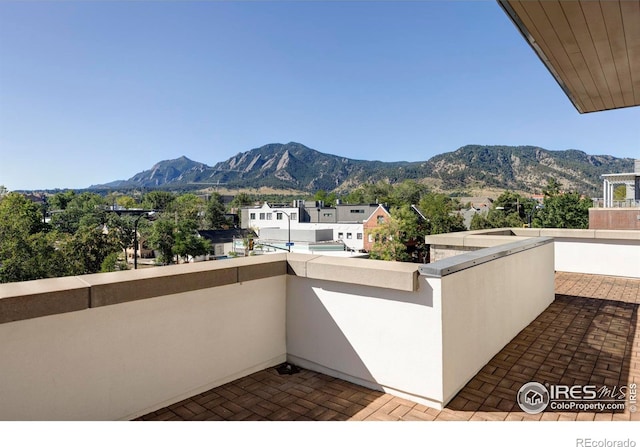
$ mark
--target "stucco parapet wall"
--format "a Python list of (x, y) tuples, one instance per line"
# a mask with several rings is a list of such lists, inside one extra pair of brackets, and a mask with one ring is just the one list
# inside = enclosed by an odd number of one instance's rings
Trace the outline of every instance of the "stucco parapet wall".
[(221, 286), (274, 276), (286, 274), (286, 253), (266, 256), (252, 257), (226, 260), (186, 264), (131, 271), (108, 273), (102, 273), (82, 276), (83, 280), (91, 287), (90, 302), (90, 307), (97, 307), (185, 292)]
[(298, 276), (314, 279), (326, 280), (331, 281), (412, 292), (418, 290), (418, 264), (350, 258), (338, 258), (327, 256), (320, 256), (296, 254), (288, 254), (289, 273)]
[(125, 271), (0, 284), (0, 324), (16, 321), (88, 309), (238, 283), (270, 277), (290, 274), (304, 277), (414, 292), (418, 287), (418, 265), (414, 264), (358, 259), (348, 259), (289, 253), (269, 255)]
[(534, 237), (548, 237), (572, 239), (629, 240), (635, 241), (640, 240), (640, 230), (601, 230), (579, 229), (533, 228), (501, 228), (503, 229), (479, 230), (425, 236), (425, 243), (437, 246), (476, 247), (489, 247), (515, 241), (519, 241)]
[(514, 228), (510, 230), (517, 236), (546, 236), (560, 238), (583, 239), (636, 240), (640, 240), (640, 231), (636, 230), (620, 230), (598, 229), (566, 229), (540, 228), (524, 229)]
[(427, 244), (441, 246), (470, 247), (491, 247), (514, 241), (525, 240), (535, 235), (519, 236), (515, 235), (509, 230), (498, 232), (487, 232), (480, 231), (473, 231), (453, 233), (433, 235), (426, 236), (425, 241)]
[[(498, 243), (504, 243), (504, 236), (514, 236), (514, 233), (508, 228), (501, 228), (499, 229), (492, 229), (476, 230), (430, 235), (425, 236), (425, 243), (433, 245), (453, 246), (464, 247), (466, 238), (480, 236), (485, 239), (489, 244), (489, 238), (497, 238)], [(474, 247), (478, 245), (470, 245)]]
[(420, 274), (431, 277), (441, 277), (504, 257), (554, 242), (552, 237), (537, 237), (514, 241), (509, 237), (509, 242), (498, 246), (490, 247), (444, 259), (430, 264), (420, 265), (419, 270)]
[(89, 308), (90, 296), (90, 290), (87, 284), (77, 277), (63, 277), (57, 278), (10, 283), (0, 285), (0, 324), (14, 321), (83, 310)]
[(0, 284), (0, 323), (15, 321), (81, 310), (214, 287), (287, 274), (286, 253), (274, 255), (242, 258), (220, 261), (213, 261), (117, 272), (95, 274), (72, 277), (54, 278), (4, 284)]

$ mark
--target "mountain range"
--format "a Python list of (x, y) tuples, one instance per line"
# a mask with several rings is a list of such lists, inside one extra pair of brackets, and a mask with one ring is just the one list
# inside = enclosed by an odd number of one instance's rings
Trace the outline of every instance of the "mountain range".
[(618, 158), (608, 155), (590, 155), (578, 150), (552, 151), (533, 146), (494, 146), (468, 145), (451, 152), (437, 155), (423, 162), (388, 162), (359, 160), (323, 153), (294, 142), (284, 144), (270, 144), (244, 152), (211, 166), (182, 157), (157, 163), (150, 169), (139, 173), (127, 180), (121, 180), (101, 185), (93, 185), (89, 189), (126, 189), (135, 188), (190, 189), (205, 188), (215, 185), (224, 185), (230, 188), (257, 188), (264, 187), (313, 193), (318, 190), (345, 192), (365, 182), (387, 181), (395, 183), (410, 179), (425, 183), (436, 190), (452, 192), (486, 188), (505, 189), (534, 193), (539, 192), (549, 177), (554, 177), (568, 190), (574, 190), (590, 196), (602, 194), (600, 175), (608, 173), (629, 172), (633, 171), (633, 160), (629, 158)]

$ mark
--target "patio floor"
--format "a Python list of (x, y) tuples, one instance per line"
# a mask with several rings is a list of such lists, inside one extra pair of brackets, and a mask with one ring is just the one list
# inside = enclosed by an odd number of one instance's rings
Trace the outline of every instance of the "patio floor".
[(279, 375), (275, 368), (267, 369), (197, 395), (142, 417), (137, 420), (221, 420), (236, 421), (271, 420), (282, 421), (305, 420), (428, 420), (640, 420), (640, 412), (630, 412), (629, 405), (622, 411), (585, 412), (581, 411), (561, 412), (548, 409), (536, 415), (530, 415), (520, 410), (516, 400), (517, 390), (528, 381), (565, 385), (626, 386), (631, 383), (640, 384), (640, 329), (637, 312), (640, 301), (640, 280), (573, 273), (556, 273), (556, 300), (483, 367), (441, 412), (410, 401), (308, 370), (291, 375)]

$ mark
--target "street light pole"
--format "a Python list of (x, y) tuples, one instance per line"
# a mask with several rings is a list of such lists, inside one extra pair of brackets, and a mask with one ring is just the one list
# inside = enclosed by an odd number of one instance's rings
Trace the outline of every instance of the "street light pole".
[(145, 214), (141, 214), (135, 219), (134, 224), (134, 244), (133, 248), (134, 252), (134, 269), (137, 269), (137, 261), (138, 241), (137, 234), (139, 221), (144, 215)]
[[(150, 220), (154, 220), (155, 210), (133, 209), (123, 209), (121, 210), (115, 209), (115, 204), (113, 209), (107, 211), (113, 212), (122, 218), (123, 215), (132, 216), (137, 216), (134, 222), (134, 239), (133, 243), (134, 259), (134, 269), (137, 269), (137, 262), (138, 240), (137, 234), (138, 226), (140, 219), (144, 217)], [(125, 262), (128, 262), (127, 259), (128, 256), (125, 252)]]
[(141, 218), (143, 217), (148, 218), (154, 214), (154, 210), (149, 212), (145, 212), (142, 214), (138, 215), (134, 222), (134, 248), (133, 246), (134, 254), (134, 269), (137, 269), (137, 263), (138, 243), (138, 239), (137, 235), (138, 231), (138, 224)]
[(288, 252), (291, 252), (291, 227), (290, 229), (291, 222), (291, 218), (290, 214), (284, 211), (280, 210), (276, 210), (273, 212), (277, 213), (280, 212), (284, 214), (288, 217), (288, 241), (287, 246)]

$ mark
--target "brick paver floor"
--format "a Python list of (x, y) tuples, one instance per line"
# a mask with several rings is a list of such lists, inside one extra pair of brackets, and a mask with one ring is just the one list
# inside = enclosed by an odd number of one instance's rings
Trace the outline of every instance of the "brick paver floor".
[(410, 401), (308, 370), (291, 375), (279, 375), (275, 368), (267, 369), (205, 392), (144, 416), (140, 420), (388, 420), (620, 420), (640, 420), (640, 413), (630, 413), (629, 406), (623, 411), (588, 412), (580, 411), (552, 411), (548, 409), (536, 416), (522, 412), (516, 402), (517, 390), (530, 380), (550, 384), (607, 386), (611, 388), (635, 383), (640, 385), (640, 328), (637, 315), (640, 302), (640, 280), (584, 274), (556, 273), (556, 299), (542, 314), (522, 331), (490, 361), (456, 396), (441, 412)]

